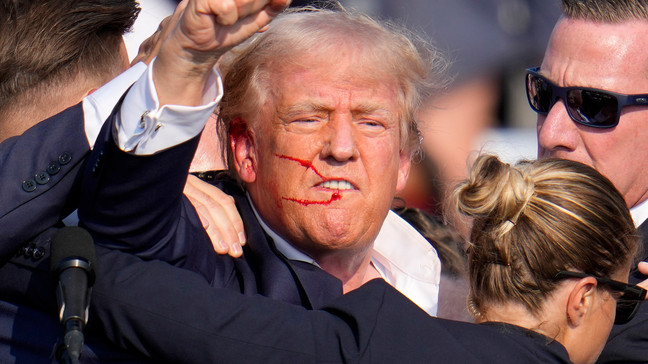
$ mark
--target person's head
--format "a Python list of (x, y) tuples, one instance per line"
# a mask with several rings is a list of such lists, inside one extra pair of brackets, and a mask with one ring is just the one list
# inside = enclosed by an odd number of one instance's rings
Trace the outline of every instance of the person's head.
[[(538, 157), (553, 157), (571, 159), (592, 166), (611, 180), (622, 194), (629, 208), (648, 198), (648, 161), (645, 157), (648, 153), (648, 129), (644, 127), (648, 119), (648, 70), (648, 1), (642, 0), (629, 1), (623, 0), (562, 0), (563, 15), (555, 27), (538, 74), (527, 77), (527, 86), (532, 86), (529, 93), (531, 104), (535, 103), (538, 114)], [(620, 108), (616, 103), (618, 98), (586, 90), (573, 89), (560, 93), (555, 87), (551, 95), (547, 91), (552, 89), (551, 84), (562, 87), (579, 87), (592, 88), (624, 94), (644, 94), (642, 98), (635, 98), (638, 105)], [(585, 124), (604, 126), (609, 127), (593, 127)], [(617, 120), (619, 125), (612, 126)]]
[(77, 103), (90, 92), (104, 84), (128, 67), (128, 59), (122, 36), (132, 25), (140, 10), (135, 0), (0, 0), (0, 141), (23, 132), (36, 123)]
[(404, 187), (408, 174), (411, 156), (418, 149), (419, 137), (414, 116), (425, 89), (441, 83), (444, 62), (438, 52), (430, 52), (401, 29), (376, 22), (364, 15), (342, 11), (309, 9), (289, 12), (280, 16), (270, 24), (269, 30), (256, 36), (232, 53), (232, 57), (223, 64), (225, 94), (220, 103), (219, 116), (223, 145), (229, 146), (227, 164), (248, 190), (256, 207), (269, 226), (300, 249), (316, 258), (333, 250), (365, 251), (378, 233), (396, 192)]
[[(474, 219), (471, 235), (470, 272), (470, 307), (479, 321), (506, 321), (538, 331), (557, 340), (565, 346), (574, 362), (591, 362), (597, 357), (615, 320), (616, 298), (620, 294), (600, 280), (606, 278), (625, 282), (638, 250), (638, 236), (624, 200), (609, 180), (590, 167), (576, 162), (560, 159), (545, 159), (522, 162), (514, 166), (502, 162), (495, 156), (481, 155), (476, 161), (469, 179), (456, 189), (456, 201), (459, 211)], [(572, 278), (557, 278), (558, 273), (563, 271), (581, 273), (584, 277)], [(514, 307), (517, 314), (506, 317)]]

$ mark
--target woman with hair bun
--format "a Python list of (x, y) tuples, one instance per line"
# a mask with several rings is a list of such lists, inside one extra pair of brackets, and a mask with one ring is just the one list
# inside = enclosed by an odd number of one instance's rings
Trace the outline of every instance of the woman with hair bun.
[(588, 166), (567, 160), (549, 159), (522, 162), (514, 166), (502, 162), (495, 156), (483, 155), (478, 158), (467, 181), (460, 185), (455, 192), (457, 208), (462, 213), (473, 218), (471, 234), (469, 282), (471, 287), (469, 306), (478, 322), (517, 326), (544, 335), (548, 343), (554, 341), (563, 345), (574, 363), (590, 363), (595, 361), (604, 345), (613, 323), (624, 323), (630, 320), (647, 292), (637, 286), (626, 284), (629, 271), (635, 262), (640, 241), (625, 202), (610, 181)]

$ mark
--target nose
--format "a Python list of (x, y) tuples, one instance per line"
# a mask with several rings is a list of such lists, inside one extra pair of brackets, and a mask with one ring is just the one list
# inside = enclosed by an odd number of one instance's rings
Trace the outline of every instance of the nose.
[(327, 136), (326, 135), (327, 141), (322, 151), (322, 158), (331, 158), (339, 162), (343, 162), (357, 158), (359, 154), (356, 141), (356, 134), (353, 121), (350, 115), (345, 116), (334, 116), (328, 121)]
[(576, 124), (571, 119), (567, 112), (566, 107), (563, 100), (558, 99), (546, 115), (537, 114), (537, 125), (538, 157), (549, 157), (553, 153), (559, 151), (573, 151), (576, 146), (578, 131)]

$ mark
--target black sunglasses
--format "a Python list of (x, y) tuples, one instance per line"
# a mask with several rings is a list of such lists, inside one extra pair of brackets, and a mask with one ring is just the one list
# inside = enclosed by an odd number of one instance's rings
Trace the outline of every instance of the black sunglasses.
[(579, 87), (561, 87), (546, 78), (538, 73), (539, 67), (527, 69), (526, 82), (527, 99), (532, 109), (536, 112), (542, 114), (547, 114), (558, 99), (562, 99), (566, 107), (568, 114), (572, 120), (580, 124), (597, 128), (612, 128), (618, 124), (622, 107), (632, 105), (648, 105), (648, 94), (627, 95), (593, 88)]
[(591, 277), (595, 278), (600, 285), (605, 285), (610, 289), (619, 293), (619, 295), (616, 299), (616, 307), (615, 324), (624, 324), (630, 321), (636, 313), (641, 303), (646, 298), (646, 290), (636, 285), (621, 282), (602, 277), (597, 277), (589, 274), (567, 271), (559, 271), (555, 277), (556, 280), (572, 278), (582, 278)]

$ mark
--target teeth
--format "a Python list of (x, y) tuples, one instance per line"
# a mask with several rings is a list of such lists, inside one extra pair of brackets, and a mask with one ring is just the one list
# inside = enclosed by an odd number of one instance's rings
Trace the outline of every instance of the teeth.
[(325, 188), (337, 190), (349, 190), (353, 189), (353, 186), (347, 181), (331, 180), (333, 181), (327, 181), (323, 182), (320, 186)]

